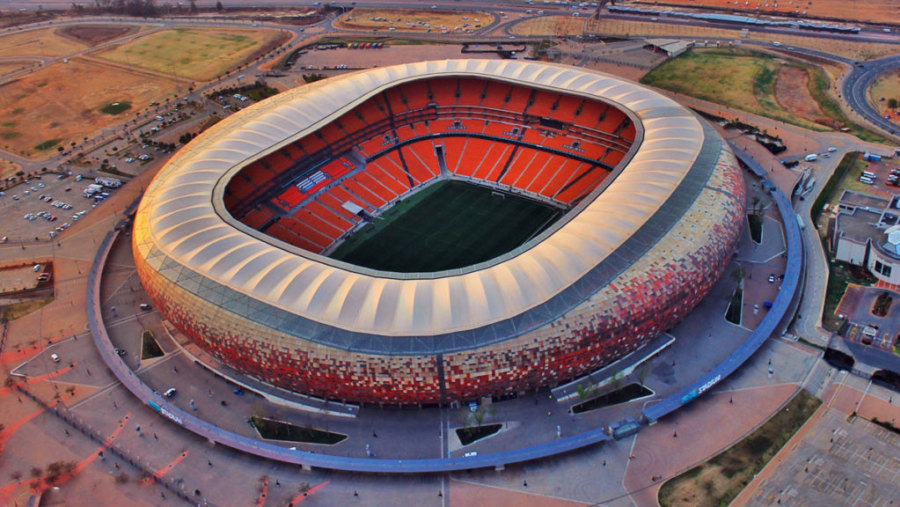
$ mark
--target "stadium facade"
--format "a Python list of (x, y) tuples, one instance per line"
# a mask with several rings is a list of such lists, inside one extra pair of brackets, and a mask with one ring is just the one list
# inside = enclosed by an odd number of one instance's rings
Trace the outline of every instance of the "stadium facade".
[[(378, 68), (337, 77), (285, 92), (220, 122), (174, 156), (148, 187), (135, 218), (133, 246), (139, 277), (163, 316), (207, 351), (239, 371), (282, 388), (334, 400), (391, 404), (439, 403), (506, 396), (573, 379), (635, 351), (683, 318), (710, 291), (731, 259), (745, 219), (745, 183), (732, 153), (712, 128), (687, 109), (648, 88), (600, 73), (543, 63), (500, 60), (448, 60)], [(388, 208), (435, 181), (462, 180), (541, 201), (565, 210), (562, 218), (514, 250), (477, 264), (440, 272), (410, 273), (377, 271), (328, 258), (328, 252)]]

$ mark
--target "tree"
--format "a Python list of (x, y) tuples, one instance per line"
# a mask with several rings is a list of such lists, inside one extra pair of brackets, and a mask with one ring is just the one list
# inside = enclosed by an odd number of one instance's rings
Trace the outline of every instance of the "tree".
[(892, 109), (896, 109), (898, 106), (898, 100), (895, 98), (889, 98), (887, 102), (889, 108)]
[(197, 13), (198, 11), (197, 5), (195, 0), (190, 0), (190, 12), (193, 13)]
[(576, 387), (576, 392), (579, 398), (579, 400), (583, 402), (590, 398), (596, 388), (596, 384), (592, 382), (588, 381), (587, 383), (579, 383)]
[(217, 11), (221, 13), (224, 9), (224, 7), (221, 1), (217, 1), (215, 7)]
[(746, 276), (746, 269), (742, 265), (738, 265), (730, 274), (731, 277), (736, 283), (741, 284)]

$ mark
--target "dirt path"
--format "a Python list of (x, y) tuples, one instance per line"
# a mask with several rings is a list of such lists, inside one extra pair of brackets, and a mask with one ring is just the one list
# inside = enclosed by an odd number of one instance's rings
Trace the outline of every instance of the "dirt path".
[(818, 104), (811, 95), (808, 88), (809, 80), (809, 75), (806, 69), (786, 65), (779, 68), (775, 82), (775, 96), (779, 105), (792, 114), (814, 122), (820, 123), (826, 118)]

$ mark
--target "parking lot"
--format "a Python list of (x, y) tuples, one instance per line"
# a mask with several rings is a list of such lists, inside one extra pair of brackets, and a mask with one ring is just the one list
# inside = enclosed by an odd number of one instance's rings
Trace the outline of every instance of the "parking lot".
[(5, 190), (0, 197), (0, 230), (2, 234), (0, 241), (13, 243), (51, 240), (83, 217), (115, 190), (105, 186), (99, 198), (85, 197), (85, 189), (95, 181), (87, 176), (94, 175), (87, 170), (83, 176), (78, 170), (71, 170), (61, 174), (48, 172)]

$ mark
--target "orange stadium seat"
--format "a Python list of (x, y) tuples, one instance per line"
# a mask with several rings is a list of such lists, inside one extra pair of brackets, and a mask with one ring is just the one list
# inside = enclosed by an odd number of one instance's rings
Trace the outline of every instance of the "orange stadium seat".
[(257, 186), (262, 186), (271, 180), (274, 175), (271, 171), (264, 166), (261, 162), (257, 161), (240, 170), (240, 174), (246, 177), (251, 182)]
[(368, 207), (366, 203), (359, 198), (354, 196), (344, 188), (340, 186), (335, 186), (330, 189), (329, 192), (342, 202), (350, 202), (364, 208)]
[(284, 150), (289, 157), (295, 160), (299, 160), (307, 155), (300, 147), (295, 144), (290, 144), (285, 147)]
[(481, 103), (481, 106), (498, 109), (505, 109), (506, 97), (509, 93), (512, 87), (509, 84), (496, 82), (491, 81), (487, 86), (485, 96)]
[(445, 162), (449, 171), (452, 173), (456, 173), (466, 142), (467, 137), (442, 137), (441, 139), (444, 149)]
[[(283, 217), (278, 220), (278, 224), (286, 228), (294, 233), (298, 239), (304, 243), (315, 245), (315, 249), (309, 249), (315, 252), (320, 252), (326, 247), (331, 244), (331, 238), (315, 230), (301, 221), (293, 217)], [(307, 248), (305, 245), (303, 248)]]
[(580, 161), (572, 159), (566, 159), (560, 168), (540, 193), (545, 196), (551, 197), (557, 192), (568, 182), (574, 179), (579, 173), (580, 167), (585, 164)]
[(357, 115), (357, 111), (355, 109), (340, 117), (337, 121), (343, 128), (346, 133), (351, 135), (367, 126), (367, 123), (360, 119)]
[(459, 86), (460, 96), (457, 101), (457, 104), (462, 105), (474, 106), (481, 104), (481, 93), (485, 86), (485, 82), (480, 80), (463, 78), (459, 80)]
[(411, 145), (408, 145), (402, 148), (403, 159), (405, 160), (410, 173), (416, 181), (420, 184), (430, 180), (437, 174), (430, 169), (422, 159), (415, 155)]
[[(396, 115), (402, 113), (407, 112), (411, 109), (408, 104), (408, 100), (402, 87), (397, 88), (391, 88), (387, 90), (380, 95), (382, 108), (384, 109), (383, 116), (387, 117), (389, 111)], [(387, 108), (387, 104), (389, 104), (389, 109)]]
[(596, 166), (592, 170), (586, 165), (579, 174), (583, 174), (582, 177), (560, 190), (554, 198), (560, 201), (571, 205), (577, 199), (593, 190), (610, 172)]
[(315, 214), (315, 215), (343, 233), (344, 232), (352, 227), (353, 223), (347, 220), (338, 214), (330, 210), (325, 205), (315, 200), (308, 203), (305, 207)]
[(528, 109), (528, 114), (546, 118), (550, 116), (553, 111), (553, 107), (561, 96), (558, 94), (541, 91), (536, 91), (534, 97), (534, 102)]
[(414, 82), (403, 85), (396, 89), (402, 97), (406, 99), (408, 110), (413, 111), (425, 108), (430, 101), (428, 97), (428, 89), (425, 83), (421, 82)]
[(508, 161), (512, 155), (516, 147), (512, 144), (508, 144), (504, 145), (504, 149), (501, 154), (497, 159), (493, 166), (489, 171), (484, 179), (487, 181), (497, 181)]
[(503, 155), (508, 153), (509, 144), (493, 142), (481, 160), (477, 162), (477, 167), (472, 176), (477, 179), (486, 179), (489, 174), (494, 170), (496, 165), (498, 165)]
[(378, 108), (378, 104), (376, 101), (377, 97), (368, 100), (355, 108), (356, 112), (363, 117), (363, 121), (368, 125), (373, 125), (385, 119), (386, 115)]
[(543, 151), (535, 150), (537, 151), (532, 159), (518, 171), (521, 174), (513, 181), (512, 185), (517, 189), (527, 190), (531, 184), (544, 169), (553, 156), (549, 153)]
[(505, 106), (506, 110), (516, 113), (523, 113), (528, 106), (528, 102), (531, 92), (529, 89), (522, 87), (515, 87), (512, 91), (511, 97)]
[(391, 189), (385, 186), (364, 171), (356, 174), (354, 178), (366, 188), (381, 197), (386, 202), (390, 202), (398, 196)]
[(488, 150), (493, 145), (492, 141), (471, 137), (466, 139), (464, 149), (460, 155), (458, 164), (455, 173), (464, 176), (472, 176), (479, 164), (484, 158)]
[(246, 225), (254, 229), (259, 230), (264, 225), (265, 225), (272, 216), (270, 213), (259, 209), (254, 209), (249, 212), (241, 221)]
[(342, 207), (342, 200), (329, 193), (330, 191), (321, 194), (316, 198), (332, 212), (351, 222), (355, 222), (360, 219)]
[(365, 172), (374, 179), (384, 186), (390, 189), (395, 194), (399, 196), (409, 190), (406, 180), (399, 181), (381, 168), (377, 161), (375, 161), (367, 165)]
[(527, 190), (539, 194), (555, 175), (559, 169), (568, 159), (561, 156), (551, 154), (549, 158), (542, 167), (536, 174), (532, 181), (528, 185)]
[(510, 163), (508, 171), (503, 176), (499, 183), (512, 186), (521, 175), (523, 171), (531, 162), (537, 154), (537, 150), (523, 146), (519, 146), (519, 147)]
[(433, 80), (430, 84), (431, 92), (433, 97), (432, 101), (442, 106), (451, 105), (457, 105), (457, 100), (456, 93), (458, 89), (458, 79), (454, 78), (442, 78)]
[(324, 140), (327, 145), (331, 145), (336, 143), (345, 137), (346, 133), (341, 130), (338, 126), (333, 123), (330, 123), (320, 128), (319, 133)]
[(373, 207), (378, 208), (384, 205), (386, 201), (371, 191), (364, 187), (357, 181), (351, 178), (342, 181), (341, 185), (355, 195)]
[(299, 244), (300, 237), (295, 233), (283, 225), (279, 222), (276, 222), (266, 229), (264, 232), (268, 235), (292, 245), (298, 246), (312, 252), (319, 252), (321, 249), (310, 242), (305, 242), (305, 244)]
[(567, 95), (560, 95), (557, 109), (550, 115), (551, 118), (557, 120), (568, 123), (573, 123), (576, 119), (575, 114), (582, 103), (584, 99)]
[(407, 184), (411, 186), (415, 185), (415, 181), (410, 181), (410, 176), (405, 169), (399, 157), (399, 150), (394, 150), (387, 153), (378, 160), (380, 167), (386, 171), (396, 179), (404, 184)]
[(383, 139), (379, 136), (370, 140), (366, 141), (359, 145), (359, 149), (366, 158), (371, 157), (385, 148), (383, 145)]
[(304, 206), (293, 216), (317, 232), (329, 238), (329, 242), (338, 237), (345, 231), (342, 227), (332, 224), (315, 214), (312, 208), (308, 206)]
[(307, 196), (302, 193), (293, 185), (290, 185), (278, 198), (278, 205), (287, 210), (291, 209), (302, 201)]
[(440, 169), (433, 143), (430, 139), (420, 141), (408, 144), (408, 147), (434, 176), (440, 174)]
[(315, 133), (306, 136), (298, 141), (298, 145), (309, 154), (313, 154), (321, 150), (328, 145)]

